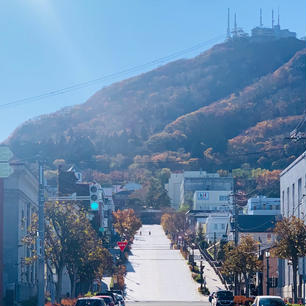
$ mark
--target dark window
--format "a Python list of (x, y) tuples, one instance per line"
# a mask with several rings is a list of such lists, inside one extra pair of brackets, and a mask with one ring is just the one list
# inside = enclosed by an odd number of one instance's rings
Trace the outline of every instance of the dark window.
[(217, 294), (217, 298), (222, 299), (228, 300), (232, 300), (233, 298), (233, 293), (229, 291), (220, 291), (215, 294)]
[(103, 300), (93, 299), (81, 299), (83, 300), (78, 300), (76, 304), (76, 306), (105, 306), (105, 302), (104, 304)]
[(272, 298), (263, 298), (259, 300), (259, 306), (284, 306), (285, 304), (283, 300), (282, 299)]

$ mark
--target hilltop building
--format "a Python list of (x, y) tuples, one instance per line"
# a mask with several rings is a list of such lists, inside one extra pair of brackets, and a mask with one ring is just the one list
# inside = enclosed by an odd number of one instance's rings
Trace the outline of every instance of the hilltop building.
[(288, 30), (290, 29), (281, 29), (280, 24), (280, 16), (278, 11), (278, 17), (277, 24), (275, 24), (274, 15), (274, 10), (272, 10), (272, 22), (271, 27), (263, 27), (262, 9), (260, 9), (260, 20), (259, 25), (251, 30), (251, 36), (245, 32), (244, 32), (242, 28), (237, 26), (237, 21), (236, 12), (234, 15), (234, 26), (232, 30), (230, 28), (230, 12), (228, 8), (227, 36), (227, 40), (244, 39), (248, 39), (255, 42), (261, 42), (280, 39), (285, 38), (296, 38), (296, 33)]

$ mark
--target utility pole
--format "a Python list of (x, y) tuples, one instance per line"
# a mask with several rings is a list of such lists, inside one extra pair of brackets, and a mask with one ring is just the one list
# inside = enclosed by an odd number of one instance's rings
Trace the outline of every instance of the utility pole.
[[(233, 197), (234, 215), (234, 240), (235, 246), (237, 249), (238, 245), (238, 210), (236, 197), (235, 188), (235, 181), (234, 179), (233, 188)], [(235, 273), (234, 278), (234, 295), (239, 295), (238, 288), (238, 273)]]
[(45, 203), (44, 194), (44, 166), (42, 161), (38, 161), (38, 166), (39, 188), (38, 197), (38, 242), (37, 246), (38, 250), (38, 277), (38, 306), (44, 306), (45, 302), (45, 296), (44, 291), (45, 287), (44, 270), (45, 263), (44, 244), (44, 201)]
[(3, 289), (3, 267), (4, 269), (3, 261), (3, 257), (4, 249), (3, 247), (4, 227), (3, 223), (4, 219), (4, 215), (3, 217), (4, 211), (4, 183), (2, 178), (0, 178), (0, 306), (4, 305), (3, 304), (3, 296), (4, 298)]
[(214, 261), (216, 261), (216, 232), (214, 232)]
[(200, 264), (200, 274), (201, 280), (200, 278), (201, 284), (201, 291), (202, 293), (204, 279), (203, 275), (204, 267), (201, 259)]

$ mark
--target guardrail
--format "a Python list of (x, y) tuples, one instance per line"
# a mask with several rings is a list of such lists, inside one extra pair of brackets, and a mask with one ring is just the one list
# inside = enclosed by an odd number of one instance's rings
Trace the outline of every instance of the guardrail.
[(213, 259), (207, 251), (202, 249), (199, 245), (198, 248), (200, 251), (202, 255), (205, 259), (211, 265), (215, 272), (217, 274), (221, 281), (224, 286), (225, 286), (226, 290), (229, 290), (228, 285), (222, 275), (219, 270), (216, 266)]

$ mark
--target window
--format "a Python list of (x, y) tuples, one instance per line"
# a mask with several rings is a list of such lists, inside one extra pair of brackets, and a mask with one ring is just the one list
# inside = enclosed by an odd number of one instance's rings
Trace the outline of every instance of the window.
[(289, 217), (289, 213), (290, 207), (289, 208), (290, 204), (289, 191), (290, 193), (289, 188), (288, 186), (287, 188), (287, 204), (286, 202), (287, 206), (287, 217)]
[(219, 197), (219, 201), (228, 201), (229, 199), (229, 197), (225, 195), (220, 195)]
[(292, 216), (296, 215), (295, 214), (295, 185), (293, 182), (292, 187)]
[(214, 229), (217, 230), (218, 228), (218, 224), (214, 224)]
[(284, 191), (282, 191), (282, 214), (285, 215), (285, 198)]
[(221, 229), (224, 230), (225, 228), (225, 224), (221, 224)]
[(302, 203), (302, 178), (299, 178), (298, 181), (298, 204), (297, 202), (298, 208), (298, 218), (300, 218), (300, 210)]

